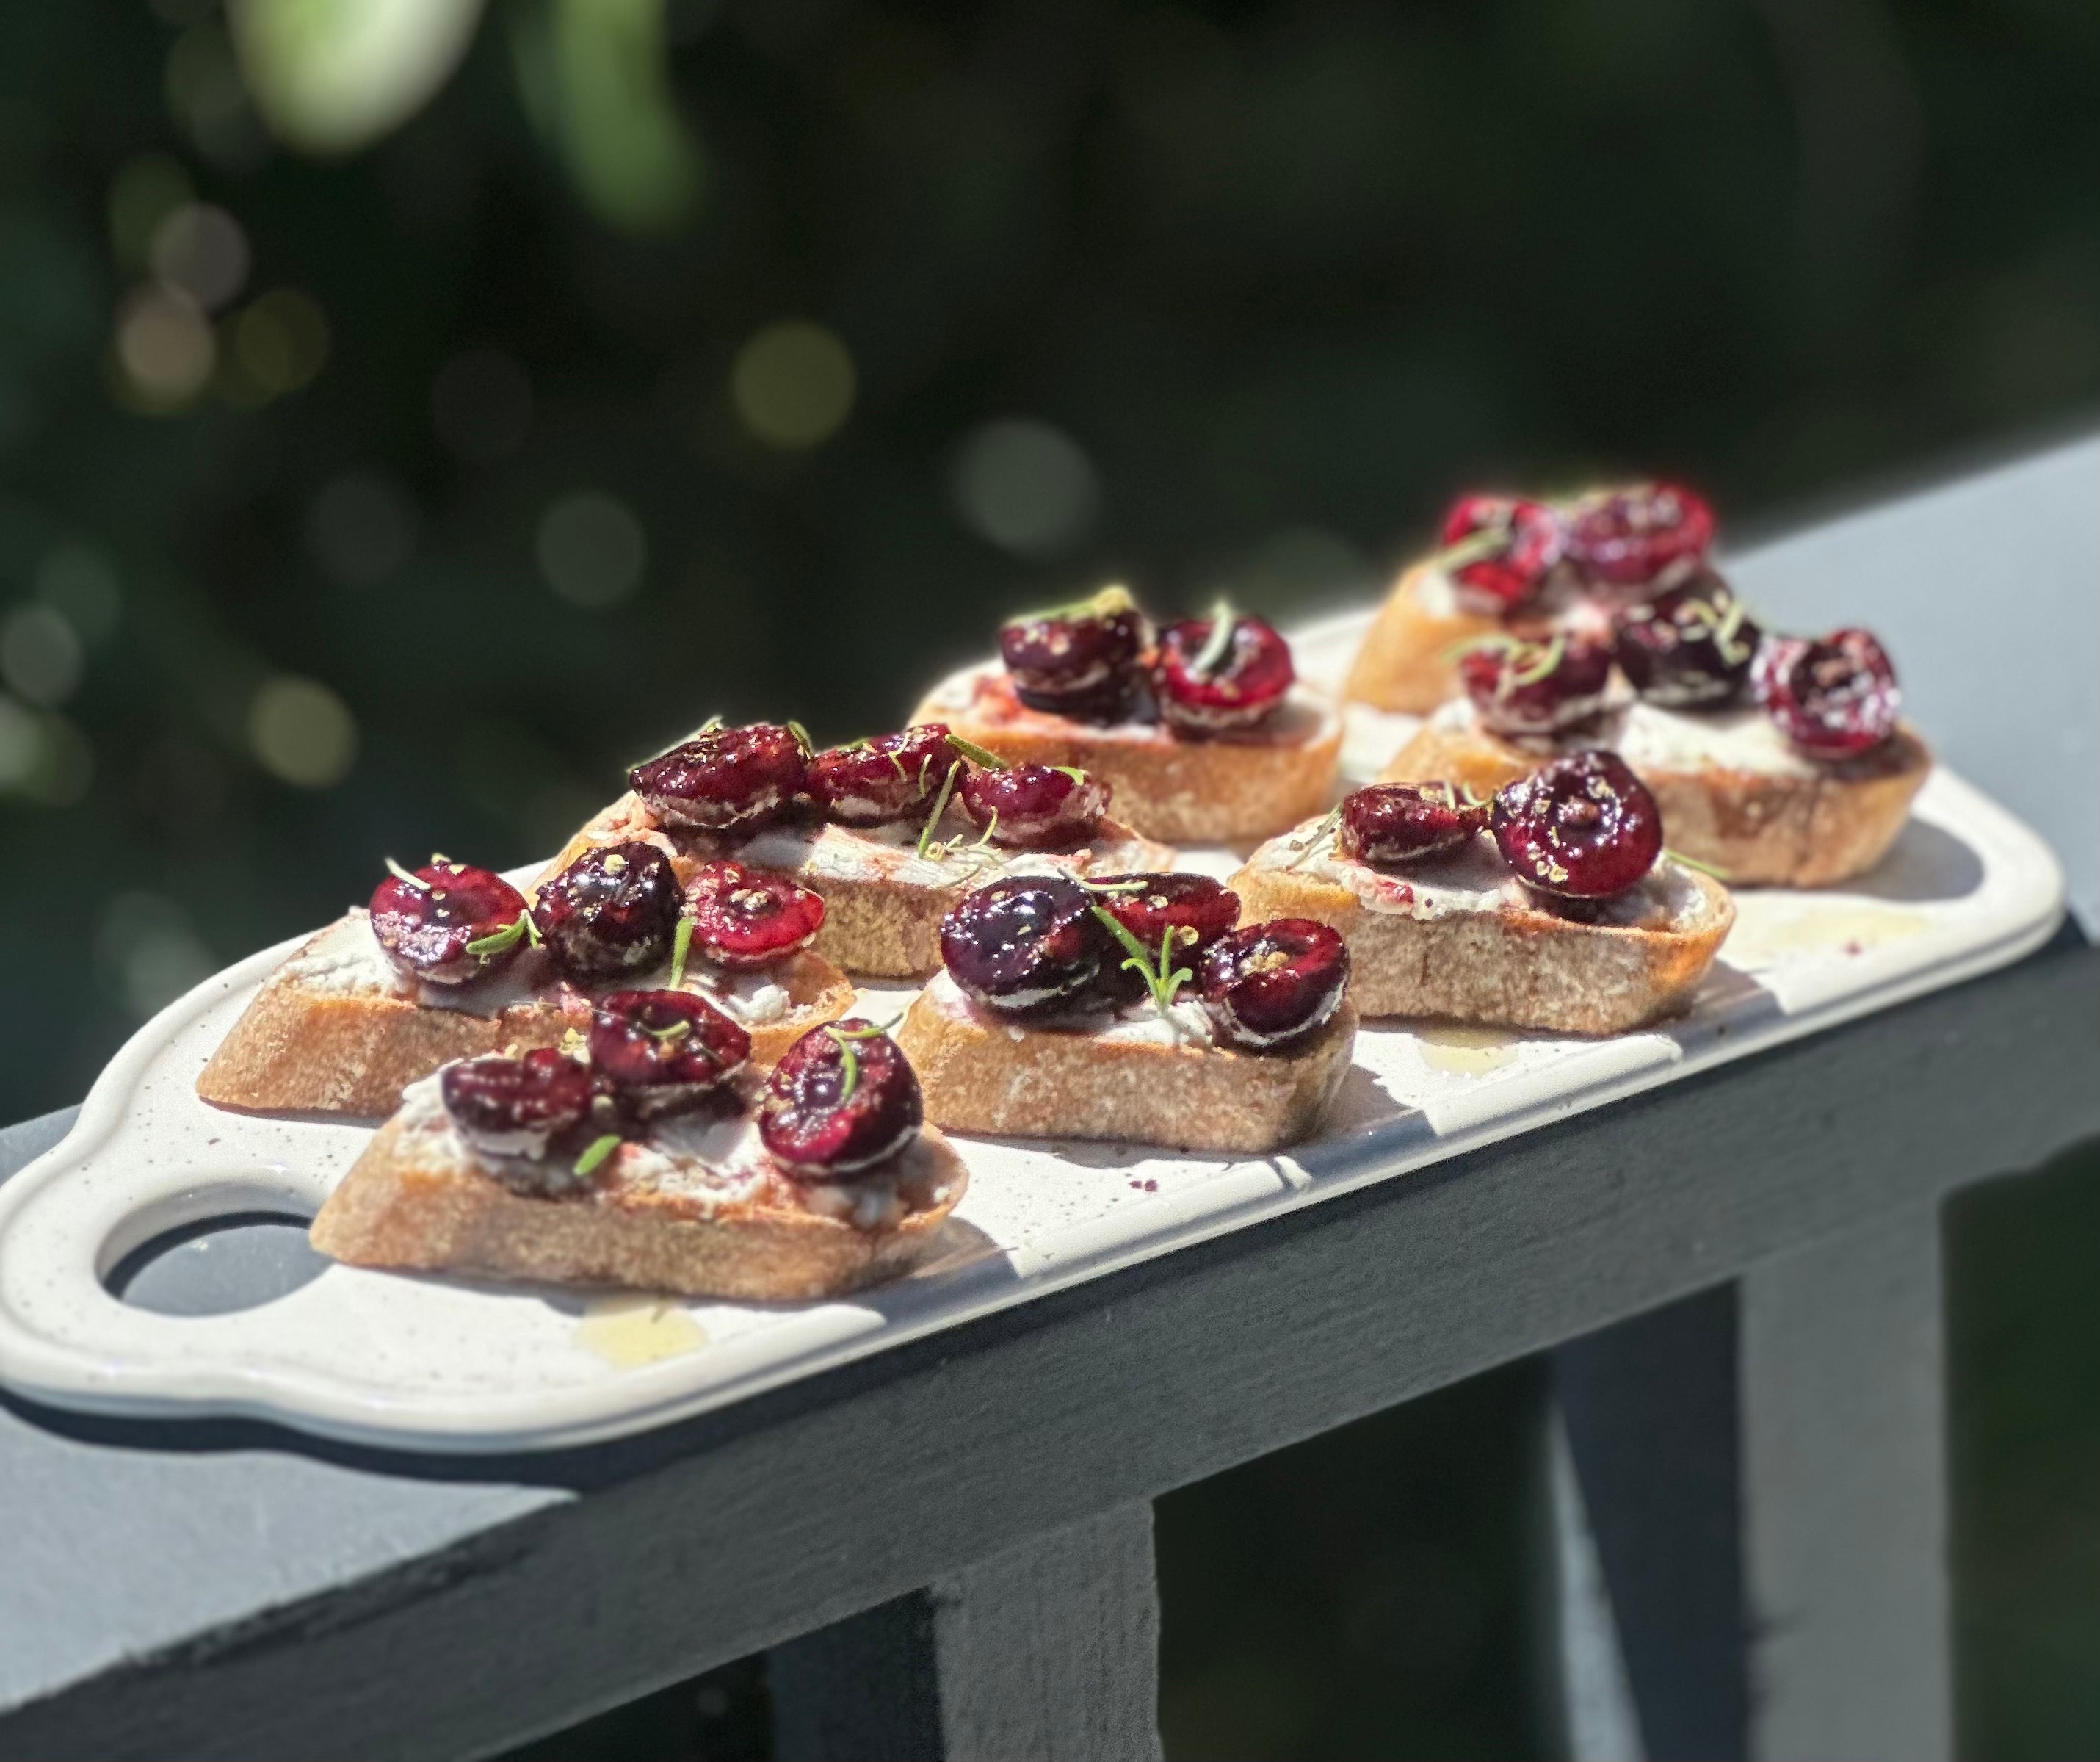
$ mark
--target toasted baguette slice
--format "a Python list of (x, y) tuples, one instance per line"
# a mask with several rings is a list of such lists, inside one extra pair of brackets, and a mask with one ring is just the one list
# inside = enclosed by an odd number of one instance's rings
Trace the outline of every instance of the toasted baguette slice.
[[(244, 1111), (307, 1111), (376, 1117), (394, 1111), (404, 1089), (452, 1060), (500, 1050), (558, 1044), (568, 1030), (589, 1028), (593, 993), (554, 979), (528, 954), (499, 978), (445, 996), (411, 983), (381, 952), (361, 907), (314, 937), (268, 978), (197, 1077), (197, 1093), (213, 1105)], [(688, 965), (685, 986), (721, 1003), (751, 1033), (755, 1063), (771, 1064), (808, 1029), (847, 1014), (855, 1000), (852, 983), (831, 963), (810, 952), (737, 980), (695, 961)], [(599, 986), (602, 991), (668, 984), (668, 969)]]
[(1176, 853), (1170, 847), (1140, 837), (1115, 819), (1104, 819), (1087, 846), (1068, 852), (1012, 851), (977, 846), (978, 830), (958, 808), (950, 806), (926, 857), (916, 854), (920, 828), (911, 824), (862, 829), (827, 824), (788, 823), (737, 841), (712, 834), (660, 828), (647, 808), (630, 793), (578, 833), (546, 873), (556, 872), (591, 846), (643, 838), (668, 852), (682, 883), (700, 862), (723, 856), (787, 876), (823, 897), (827, 913), (813, 950), (849, 973), (881, 978), (923, 978), (940, 968), (939, 930), (944, 914), (967, 893), (1004, 875), (1052, 872), (1101, 875), (1171, 869)]
[(1367, 630), (1343, 688), (1343, 698), (1388, 711), (1426, 715), (1451, 696), (1457, 686), (1451, 651), (1458, 644), (1502, 632), (1504, 625), (1494, 613), (1473, 611), (1459, 602), (1449, 576), (1427, 563), (1418, 563), (1404, 572)]
[(1291, 915), (1326, 923), (1345, 936), (1352, 958), (1351, 996), (1365, 1017), (1406, 1016), (1583, 1035), (1618, 1034), (1686, 1008), (1727, 936), (1736, 912), (1726, 890), (1706, 877), (1665, 858), (1636, 889), (1604, 905), (1596, 921), (1582, 922), (1534, 904), (1485, 833), (1464, 850), (1401, 873), (1373, 869), (1340, 853), (1326, 823), (1317, 821), (1260, 847), (1229, 883), (1241, 899), (1243, 922)]
[(1270, 722), (1242, 734), (1193, 740), (1155, 722), (1098, 726), (1031, 709), (1018, 702), (1004, 669), (990, 665), (959, 672), (934, 688), (914, 712), (913, 722), (944, 722), (958, 735), (1010, 762), (1074, 766), (1110, 783), (1115, 813), (1140, 834), (1175, 843), (1241, 841), (1266, 837), (1326, 806), (1335, 775), (1343, 728), (1332, 701), (1308, 686), (1296, 685)]
[(968, 1181), (960, 1159), (938, 1130), (927, 1129), (889, 1167), (858, 1181), (810, 1185), (787, 1180), (764, 1158), (748, 1117), (692, 1126), (667, 1121), (648, 1142), (621, 1146), (583, 1191), (554, 1198), (518, 1191), (492, 1175), (454, 1131), (432, 1081), (412, 1087), (399, 1112), (381, 1128), (315, 1218), (309, 1236), (318, 1250), (351, 1265), (540, 1281), (589, 1283), (741, 1301), (794, 1301), (829, 1296), (897, 1275), (926, 1257)]
[(979, 1013), (944, 971), (915, 998), (895, 1036), (920, 1077), (928, 1117), (950, 1130), (986, 1135), (1105, 1139), (1197, 1150), (1259, 1154), (1297, 1142), (1315, 1130), (1350, 1064), (1357, 1015), (1346, 999), (1333, 1019), (1299, 1048), (1260, 1054), (1211, 1044), (1195, 1005), (1176, 1005), (1172, 1024), (1154, 1014), (1117, 1022), (1107, 1031), (1011, 1023)]
[(1578, 746), (1604, 745), (1618, 751), (1657, 797), (1670, 846), (1721, 872), (1732, 884), (1820, 887), (1835, 884), (1872, 869), (1901, 832), (1911, 802), (1930, 771), (1931, 754), (1908, 725), (1881, 746), (1855, 758), (1832, 762), (1808, 759), (1794, 752), (1762, 711), (1751, 707), (1701, 713), (1670, 710), (1639, 701), (1620, 704), (1572, 740), (1518, 745), (1481, 727), (1471, 702), (1462, 700), (1441, 708), (1398, 753), (1381, 776), (1389, 781), (1451, 781), (1485, 794)]

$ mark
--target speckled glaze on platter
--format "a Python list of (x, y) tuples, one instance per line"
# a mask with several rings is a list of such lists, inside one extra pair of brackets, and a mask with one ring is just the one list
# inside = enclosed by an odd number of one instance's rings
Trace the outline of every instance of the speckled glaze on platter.
[[(1334, 1114), (1320, 1137), (1285, 1156), (1227, 1161), (1110, 1145), (959, 1140), (973, 1181), (933, 1263), (896, 1284), (845, 1300), (806, 1305), (743, 1305), (493, 1285), (333, 1266), (285, 1296), (227, 1314), (178, 1318), (126, 1305), (102, 1282), (130, 1251), (177, 1225), (239, 1212), (313, 1213), (366, 1142), (369, 1124), (246, 1117), (205, 1106), (192, 1087), (205, 1059), (267, 974), (301, 939), (258, 953), (201, 985), (143, 1027), (100, 1076), (68, 1138), (0, 1189), (0, 1378), (22, 1392), (63, 1407), (126, 1414), (239, 1414), (358, 1442), (434, 1451), (483, 1451), (571, 1445), (651, 1428), (1373, 1181), (1389, 1179), (1485, 1143), (2005, 965), (2045, 942), (2062, 916), (2062, 876), (2040, 838), (1944, 770), (1928, 782), (1899, 845), (1871, 877), (1843, 890), (1739, 893), (1739, 921), (1690, 1015), (1657, 1030), (1595, 1042), (1474, 1029), (1367, 1024)], [(1414, 720), (1352, 708), (1343, 754), (1346, 782), (1374, 776)], [(1339, 679), (1368, 619), (1352, 614), (1296, 637), (1300, 673), (1320, 685)], [(1185, 853), (1185, 866), (1229, 875), (1238, 855), (1222, 849)], [(911, 988), (875, 986), (863, 997), (870, 1014), (893, 1013)]]

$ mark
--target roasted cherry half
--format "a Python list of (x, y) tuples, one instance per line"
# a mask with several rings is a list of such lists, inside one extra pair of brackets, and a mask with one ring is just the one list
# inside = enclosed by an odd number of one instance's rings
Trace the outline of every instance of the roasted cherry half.
[(784, 726), (759, 723), (704, 733), (630, 770), (629, 784), (647, 807), (664, 825), (716, 830), (756, 827), (785, 811), (806, 788), (810, 755), (799, 734)]
[(1755, 668), (1756, 692), (1773, 722), (1797, 747), (1811, 757), (1836, 760), (1866, 752), (1888, 739), (1896, 728), (1902, 700), (1891, 663), (1877, 639), (1863, 629), (1846, 629), (1815, 641), (1790, 638), (1772, 638), (1761, 650)]
[(1678, 485), (1646, 482), (1594, 493), (1580, 499), (1566, 514), (1566, 556), (1592, 585), (1630, 589), (1657, 584), (1705, 556), (1715, 528), (1711, 509), (1701, 498)]
[(540, 935), (558, 967), (572, 977), (588, 979), (617, 978), (661, 965), (669, 952), (680, 905), (680, 888), (670, 862), (656, 847), (638, 841), (588, 850), (540, 890), (532, 912)]
[(809, 763), (808, 791), (832, 819), (849, 826), (873, 826), (923, 817), (959, 756), (944, 725), (928, 724), (818, 753)]
[(540, 1159), (552, 1152), (572, 1153), (581, 1149), (592, 1122), (596, 1091), (591, 1071), (585, 1064), (560, 1052), (543, 1047), (518, 1057), (489, 1055), (454, 1063), (442, 1069), (439, 1088), (443, 1106), (461, 1136), (475, 1150), (495, 1157)]
[(998, 881), (972, 892), (947, 912), (941, 927), (943, 964), (958, 986), (974, 1000), (996, 1012), (1015, 1017), (1046, 1012), (1074, 1003), (1095, 982), (1112, 938), (1092, 914), (1093, 895), (1067, 877), (1043, 875)]
[(826, 914), (823, 897), (781, 876), (723, 859), (699, 865), (686, 886), (687, 914), (694, 922), (694, 939), (710, 959), (728, 968), (752, 968), (778, 961), (810, 945), (821, 928)]
[(872, 1023), (852, 1017), (805, 1033), (788, 1049), (772, 1072), (758, 1102), (759, 1132), (765, 1149), (790, 1177), (819, 1181), (862, 1171), (896, 1155), (918, 1134), (924, 1116), (919, 1080), (901, 1049)]
[(1505, 861), (1528, 885), (1546, 894), (1574, 901), (1612, 898), (1637, 884), (1651, 871), (1662, 849), (1662, 816), (1653, 797), (1617, 753), (1593, 748), (1573, 753), (1502, 788), (1493, 798), (1491, 816), (1493, 832)]
[(1145, 619), (1126, 589), (1113, 585), (1074, 605), (1008, 621), (999, 632), (1000, 651), (1017, 698), (1030, 708), (1085, 720), (1113, 722), (1125, 714), (1139, 674), (1148, 634)]
[(484, 868), (440, 859), (408, 874), (395, 872), (378, 885), (369, 900), (370, 925), (382, 950), (408, 977), (437, 986), (463, 985), (499, 970), (513, 960), (527, 938), (518, 923), (527, 910), (523, 896), (498, 875)]
[[(1168, 965), (1185, 965), (1193, 974), (1203, 953), (1238, 921), (1239, 896), (1210, 877), (1185, 872), (1148, 872), (1091, 879), (1088, 884), (1096, 907), (1114, 917), (1144, 947), (1156, 963), (1171, 934), (1167, 956)], [(1104, 960), (1099, 984), (1105, 995), (1118, 1000), (1133, 1000), (1146, 994), (1146, 980), (1136, 970), (1112, 958)]]
[(1573, 632), (1559, 632), (1542, 640), (1494, 638), (1463, 652), (1458, 661), (1459, 676), (1484, 726), (1502, 736), (1542, 737), (1563, 732), (1594, 718), (1604, 706), (1612, 660), (1612, 645), (1600, 638)]
[(1344, 854), (1371, 865), (1411, 863), (1452, 852), (1464, 846), (1487, 827), (1489, 804), (1462, 799), (1457, 788), (1447, 782), (1374, 784), (1354, 791), (1342, 802), (1336, 841)]
[(1088, 773), (1070, 767), (1022, 762), (999, 769), (973, 770), (963, 778), (958, 792), (965, 811), (975, 824), (987, 829), (994, 844), (1028, 849), (1070, 848), (1092, 833), (1106, 811), (1111, 797), (1111, 786)]
[(1261, 722), (1279, 706), (1295, 676), (1288, 643), (1266, 621), (1251, 616), (1232, 618), (1229, 634), (1220, 634), (1216, 619), (1184, 620), (1162, 629), (1150, 673), (1161, 718), (1179, 731), (1196, 734), (1213, 734), (1247, 728)]
[(1333, 1016), (1343, 998), (1350, 973), (1350, 956), (1343, 938), (1331, 927), (1306, 919), (1278, 919), (1235, 930), (1212, 945), (1203, 956), (1199, 975), (1201, 1002), (1217, 1034), (1229, 1043), (1258, 1051), (1279, 1049), (1319, 1029)]
[(637, 990), (616, 991), (598, 1000), (588, 1038), (591, 1062), (627, 1111), (638, 1120), (654, 1118), (694, 1106), (749, 1060), (752, 1040), (744, 1028), (703, 997), (687, 991)]
[(1542, 503), (1496, 496), (1471, 495), (1461, 497), (1447, 514), (1440, 534), (1440, 561), (1461, 592), (1493, 612), (1514, 610), (1536, 597), (1561, 557), (1564, 536), (1561, 519), (1555, 510)]
[(1616, 657), (1628, 681), (1643, 699), (1665, 707), (1714, 709), (1737, 698), (1749, 675), (1762, 634), (1723, 578), (1709, 569), (1704, 571), (1649, 601), (1638, 602), (1621, 610), (1616, 620)]

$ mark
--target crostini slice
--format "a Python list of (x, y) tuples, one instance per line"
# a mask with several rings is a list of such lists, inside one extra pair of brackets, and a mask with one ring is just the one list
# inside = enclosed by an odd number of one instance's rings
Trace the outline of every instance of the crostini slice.
[(1710, 710), (1672, 709), (1620, 693), (1598, 720), (1559, 736), (1507, 738), (1485, 728), (1472, 701), (1458, 699), (1437, 709), (1380, 773), (1386, 781), (1449, 780), (1485, 795), (1578, 748), (1600, 745), (1618, 752), (1657, 796), (1672, 848), (1718, 870), (1734, 885), (1829, 886), (1865, 872), (1880, 860), (1902, 831), (1913, 798), (1930, 774), (1933, 757), (1922, 740), (1908, 723), (1864, 754), (1832, 760), (1809, 757), (1791, 744), (1762, 709), (1751, 704)]
[[(596, 997), (618, 989), (668, 986), (670, 962), (642, 974), (582, 984), (562, 978), (536, 950), (527, 949), (501, 972), (474, 984), (444, 987), (418, 983), (388, 958), (374, 934), (368, 910), (358, 907), (309, 940), (270, 976), (205, 1065), (196, 1084), (200, 1097), (214, 1105), (247, 1112), (311, 1111), (377, 1118), (393, 1111), (407, 1087), (452, 1060), (507, 1049), (558, 1045), (571, 1031), (588, 1028)], [(844, 1015), (854, 1000), (852, 984), (831, 961), (808, 950), (771, 966), (733, 973), (695, 956), (686, 963), (681, 986), (717, 1005), (751, 1034), (755, 1061), (769, 1064), (809, 1028)]]
[(1140, 834), (1173, 844), (1233, 842), (1265, 836), (1320, 808), (1332, 788), (1343, 727), (1335, 702), (1309, 685), (1294, 683), (1272, 717), (1251, 728), (1192, 737), (1157, 719), (1127, 719), (1098, 723), (1032, 709), (1021, 703), (1005, 669), (995, 663), (961, 670), (936, 685), (912, 713), (914, 723), (943, 722), (960, 735), (1010, 762), (1079, 766), (1112, 784), (1117, 813)]
[(673, 1117), (612, 1150), (588, 1182), (558, 1194), (523, 1191), (497, 1177), (456, 1128), (432, 1076), (410, 1086), (398, 1111), (376, 1135), (315, 1217), (309, 1234), (316, 1249), (349, 1265), (525, 1280), (587, 1283), (742, 1301), (804, 1301), (838, 1295), (898, 1275), (926, 1258), (968, 1182), (962, 1161), (938, 1129), (924, 1129), (885, 1168), (830, 1181), (791, 1179), (764, 1150), (752, 1112)]
[(1591, 903), (1557, 901), (1520, 881), (1489, 831), (1468, 831), (1454, 846), (1401, 865), (1367, 862), (1348, 850), (1343, 809), (1260, 846), (1229, 882), (1250, 918), (1290, 914), (1328, 925), (1343, 935), (1352, 956), (1352, 998), (1365, 1018), (1401, 1016), (1599, 1036), (1626, 1031), (1687, 1008), (1733, 924), (1736, 910), (1725, 887), (1665, 854), (1633, 885)]

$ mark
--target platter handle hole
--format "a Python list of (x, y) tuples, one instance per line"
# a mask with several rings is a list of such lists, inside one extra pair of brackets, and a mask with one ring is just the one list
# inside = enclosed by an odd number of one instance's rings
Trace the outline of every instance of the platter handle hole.
[(121, 1255), (102, 1277), (109, 1295), (133, 1307), (165, 1315), (196, 1317), (223, 1314), (253, 1309), (289, 1294), (318, 1277), (332, 1262), (310, 1246), (307, 1239), (308, 1218), (289, 1212), (251, 1209), (195, 1220), (163, 1230)]

